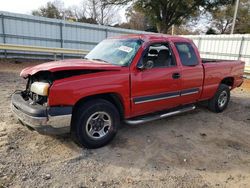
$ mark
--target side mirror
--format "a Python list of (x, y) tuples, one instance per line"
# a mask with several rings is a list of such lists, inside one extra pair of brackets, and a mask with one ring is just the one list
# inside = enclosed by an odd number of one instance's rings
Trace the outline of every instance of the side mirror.
[(137, 69), (142, 70), (144, 70), (145, 69), (144, 64), (142, 61), (137, 64)]
[(151, 60), (148, 60), (148, 61), (144, 63), (142, 62), (141, 62), (137, 64), (137, 68), (140, 70), (144, 70), (153, 68), (154, 64), (155, 63)]
[(155, 63), (151, 60), (148, 60), (145, 64), (145, 66), (144, 64), (145, 69), (149, 69), (153, 68), (154, 64)]

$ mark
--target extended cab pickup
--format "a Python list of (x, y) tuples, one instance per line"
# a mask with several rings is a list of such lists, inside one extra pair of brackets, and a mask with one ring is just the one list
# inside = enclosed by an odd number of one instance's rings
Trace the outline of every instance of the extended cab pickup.
[(227, 106), (230, 99), (230, 90), (241, 85), (243, 81), (244, 62), (240, 61), (201, 59), (198, 50), (192, 41), (182, 37), (153, 34), (133, 35), (116, 37), (104, 40), (100, 43), (83, 59), (72, 59), (46, 63), (23, 69), (20, 75), (27, 80), (26, 90), (15, 92), (12, 96), (12, 109), (14, 113), (22, 123), (44, 134), (57, 134), (71, 132), (76, 141), (87, 148), (95, 148), (103, 146), (113, 139), (121, 121), (131, 124), (136, 124), (166, 117), (195, 109), (195, 102), (205, 101), (210, 110), (216, 112), (222, 112)]

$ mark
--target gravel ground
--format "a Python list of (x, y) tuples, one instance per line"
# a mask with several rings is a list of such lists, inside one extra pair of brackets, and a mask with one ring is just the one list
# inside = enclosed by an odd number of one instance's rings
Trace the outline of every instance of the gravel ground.
[(116, 137), (108, 146), (99, 149), (89, 150), (77, 146), (68, 135), (54, 137), (41, 135), (22, 126), (12, 115), (9, 107), (11, 93), (17, 89), (23, 89), (26, 81), (19, 77), (20, 70), (31, 63), (18, 63), (0, 62), (0, 143), (0, 187), (250, 187), (250, 80), (245, 80), (243, 86), (233, 91), (230, 104), (225, 112), (218, 114), (213, 113), (202, 107), (198, 107), (195, 111), (173, 117), (135, 126), (123, 125)]

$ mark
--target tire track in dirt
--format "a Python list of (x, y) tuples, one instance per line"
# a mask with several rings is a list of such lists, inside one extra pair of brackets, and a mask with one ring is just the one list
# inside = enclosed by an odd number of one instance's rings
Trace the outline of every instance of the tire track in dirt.
[(8, 143), (8, 138), (6, 128), (1, 126), (0, 129), (0, 152), (2, 152), (6, 151)]

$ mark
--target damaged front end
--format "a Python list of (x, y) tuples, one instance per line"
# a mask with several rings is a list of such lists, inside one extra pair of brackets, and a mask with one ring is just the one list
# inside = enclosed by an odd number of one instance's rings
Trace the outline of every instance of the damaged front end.
[(74, 60), (65, 60), (45, 63), (34, 66), (28, 67), (21, 71), (20, 76), (27, 79), (27, 83), (25, 91), (19, 91), (15, 92), (12, 96), (11, 103), (11, 107), (13, 112), (22, 123), (43, 134), (60, 134), (70, 132), (70, 128), (72, 112), (73, 106), (67, 105), (63, 105), (64, 103), (62, 100), (62, 104), (55, 106), (49, 106), (50, 102), (49, 99), (52, 98), (60, 97), (61, 94), (57, 92), (56, 96), (52, 96), (53, 91), (50, 91), (53, 87), (57, 80), (62, 80), (71, 77), (88, 74), (114, 70), (120, 70), (122, 67), (100, 62), (91, 61), (87, 60), (76, 59)]
[(29, 101), (33, 105), (37, 104), (45, 106), (47, 106), (49, 93), (49, 90), (55, 80), (58, 80), (74, 76), (99, 72), (101, 71), (99, 70), (68, 70), (64, 71), (53, 72), (47, 71), (40, 71), (33, 75), (30, 75), (26, 78), (28, 79), (25, 91), (21, 92), (25, 100)]
[(53, 78), (52, 73), (51, 73), (47, 71), (41, 71), (43, 72), (39, 72), (34, 75), (29, 75), (27, 79), (28, 79), (27, 83), (26, 88), (22, 93), (24, 100), (29, 101), (29, 103), (33, 105), (38, 104), (43, 106), (47, 106), (49, 90), (50, 87), (53, 83)]
[(33, 129), (42, 134), (62, 134), (70, 132), (70, 127), (72, 112), (72, 106), (54, 106), (52, 107), (48, 106), (48, 99), (50, 87), (52, 86), (54, 81), (82, 74), (92, 73), (94, 71), (88, 70), (73, 70), (69, 71), (61, 71), (57, 72), (41, 71), (33, 75), (30, 75), (26, 78), (28, 79), (25, 91), (19, 91), (15, 92), (12, 96), (12, 100), (11, 104), (12, 110), (19, 120), (25, 125)]
[(54, 81), (79, 75), (99, 72), (104, 70), (65, 70), (61, 71), (54, 72), (46, 71), (39, 71), (32, 75), (28, 75), (24, 78), (28, 79), (25, 91), (19, 91), (15, 92), (12, 96), (11, 103), (11, 107), (13, 112), (22, 123), (23, 124), (33, 129), (42, 134), (62, 134), (70, 132), (70, 128), (72, 113), (73, 106), (49, 106), (48, 104), (50, 89), (54, 82)]

